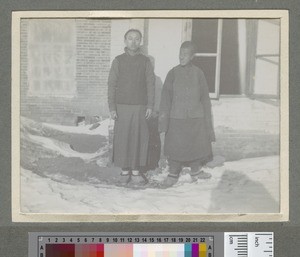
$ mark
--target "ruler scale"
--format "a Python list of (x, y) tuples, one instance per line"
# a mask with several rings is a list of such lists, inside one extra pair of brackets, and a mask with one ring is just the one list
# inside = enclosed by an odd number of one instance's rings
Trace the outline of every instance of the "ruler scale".
[(237, 232), (225, 232), (224, 235), (224, 257), (231, 256), (236, 257), (234, 256), (247, 257), (274, 257), (273, 246), (273, 233), (253, 232), (243, 232), (245, 233)]
[(33, 233), (29, 233), (29, 256), (32, 257), (273, 257), (273, 232), (232, 232), (192, 233), (107, 233), (72, 233), (62, 232), (58, 233), (50, 232), (37, 232)]

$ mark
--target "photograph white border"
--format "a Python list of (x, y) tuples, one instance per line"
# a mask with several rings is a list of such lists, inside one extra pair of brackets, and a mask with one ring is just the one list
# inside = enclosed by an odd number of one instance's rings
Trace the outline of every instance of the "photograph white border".
[[(11, 132), (12, 148), (11, 158), (12, 172), (12, 221), (15, 222), (276, 222), (289, 220), (289, 66), (289, 14), (287, 10), (198, 10), (191, 11), (181, 10), (168, 10), (150, 11), (141, 10), (137, 11), (21, 11), (12, 13), (12, 84), (11, 88), (12, 92), (12, 110), (12, 128)], [(22, 213), (20, 201), (21, 197), (20, 166), (20, 62), (21, 57), (20, 52), (20, 26), (22, 18), (242, 18), (273, 18), (280, 19), (281, 26), (280, 41), (280, 213), (235, 213), (217, 214), (213, 213), (205, 214), (105, 214), (74, 214)]]

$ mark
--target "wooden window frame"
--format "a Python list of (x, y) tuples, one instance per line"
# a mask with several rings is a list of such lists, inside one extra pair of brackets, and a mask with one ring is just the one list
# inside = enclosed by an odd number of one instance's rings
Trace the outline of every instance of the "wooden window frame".
[[(218, 20), (217, 41), (217, 47), (216, 52), (208, 53), (195, 53), (195, 56), (198, 57), (208, 58), (215, 57), (216, 59), (215, 84), (215, 92), (210, 92), (209, 94), (211, 99), (219, 99), (220, 95), (220, 79), (221, 59), (221, 55), (222, 37), (223, 23), (223, 19), (216, 19)], [(192, 23), (193, 19), (185, 19), (187, 20), (183, 20), (182, 35), (182, 42), (187, 40), (191, 40), (192, 38)]]
[[(249, 98), (256, 99), (254, 98), (267, 99), (279, 99), (280, 93), (280, 84), (278, 84), (277, 90), (277, 94), (276, 95), (272, 94), (259, 94), (255, 93), (255, 77), (256, 63), (258, 59), (268, 62), (273, 62), (266, 57), (278, 57), (279, 59), (278, 66), (278, 83), (281, 83), (280, 82), (280, 53), (278, 54), (257, 54), (258, 34), (258, 20), (255, 20), (253, 24), (249, 23), (248, 25), (248, 29), (250, 34), (250, 39), (248, 42), (249, 47), (247, 51), (247, 55), (249, 59), (246, 78), (247, 78), (247, 89), (246, 94)], [(272, 22), (272, 20), (271, 20), (267, 22), (269, 22), (278, 25), (277, 23)]]

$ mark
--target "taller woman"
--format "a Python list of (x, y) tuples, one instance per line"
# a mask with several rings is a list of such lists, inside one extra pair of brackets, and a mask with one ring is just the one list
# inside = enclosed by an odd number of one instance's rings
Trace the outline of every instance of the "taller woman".
[(142, 36), (141, 31), (134, 29), (130, 29), (124, 34), (125, 52), (114, 59), (110, 71), (108, 81), (108, 102), (111, 118), (115, 120), (113, 147), (113, 161), (116, 166), (122, 168), (121, 174), (126, 182), (131, 181), (131, 176), (138, 178), (137, 181), (141, 181), (138, 177), (143, 169), (143, 167), (147, 165), (149, 133), (147, 123), (147, 119), (149, 119), (152, 113), (154, 103), (155, 79), (154, 71), (149, 58), (142, 54), (140, 48)]

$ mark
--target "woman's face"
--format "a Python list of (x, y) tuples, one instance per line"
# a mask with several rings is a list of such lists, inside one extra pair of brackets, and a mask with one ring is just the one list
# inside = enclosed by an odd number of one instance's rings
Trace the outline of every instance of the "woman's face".
[(139, 49), (141, 42), (141, 38), (139, 34), (139, 33), (133, 31), (128, 33), (125, 39), (125, 44), (128, 49), (134, 52), (135, 52)]
[(179, 57), (180, 65), (183, 66), (187, 65), (193, 58), (193, 56), (192, 49), (188, 48), (181, 48), (180, 50)]

